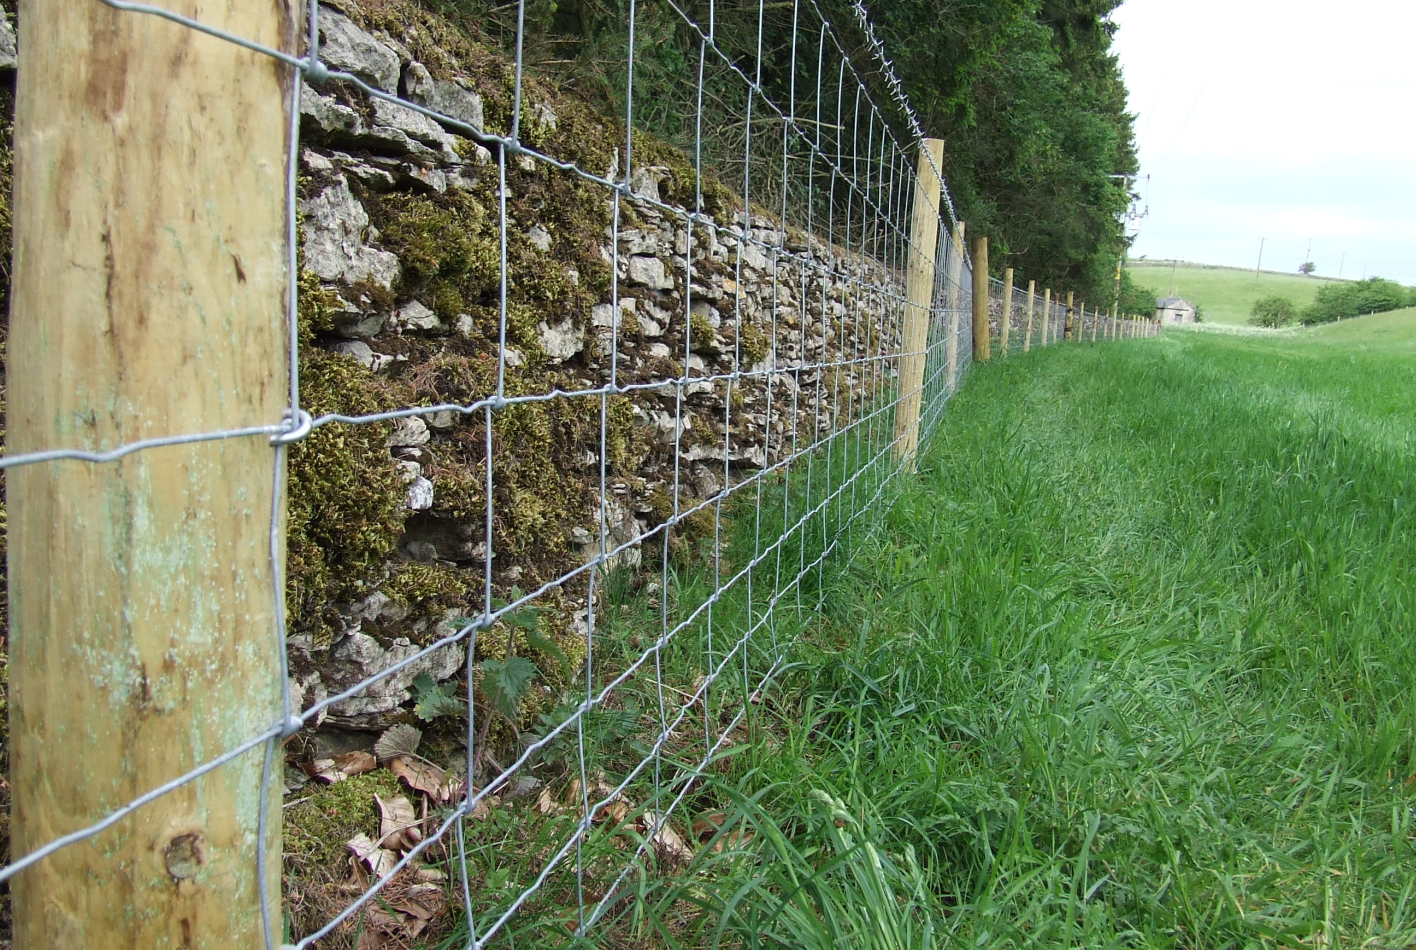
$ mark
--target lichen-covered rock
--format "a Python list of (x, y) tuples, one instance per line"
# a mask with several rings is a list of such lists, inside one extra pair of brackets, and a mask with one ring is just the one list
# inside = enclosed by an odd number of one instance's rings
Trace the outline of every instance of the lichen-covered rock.
[(0, 70), (14, 70), (18, 64), (18, 56), (16, 34), (7, 14), (0, 10)]
[(349, 18), (322, 4), (319, 10), (320, 59), (332, 68), (355, 76), (374, 87), (389, 92), (397, 92), (401, 64), (398, 54), (389, 47), (352, 23)]
[[(439, 682), (450, 678), (463, 667), (465, 652), (460, 644), (452, 644), (416, 661), (383, 679), (377, 681), (355, 696), (332, 705), (329, 713), (348, 724), (376, 727), (383, 724), (380, 717), (395, 710), (411, 699), (410, 686), (417, 675), (426, 673)], [(385, 645), (372, 636), (356, 630), (347, 634), (330, 652), (320, 671), (326, 691), (336, 693), (388, 669), (418, 653), (421, 648), (406, 638), (394, 638)], [(440, 625), (443, 637), (456, 631), (450, 622), (444, 621)]]
[(663, 261), (657, 257), (631, 256), (628, 262), (627, 279), (629, 283), (660, 291), (672, 290), (674, 286), (673, 278), (667, 272)]
[(552, 363), (561, 363), (571, 358), (584, 349), (584, 333), (582, 328), (573, 321), (565, 320), (552, 324), (542, 321), (537, 324), (538, 340), (547, 360)]
[(433, 79), (426, 68), (421, 63), (413, 62), (405, 73), (405, 86), (408, 99), (464, 124), (479, 132), (484, 131), (484, 105), (481, 95), (456, 83)]
[(300, 203), (300, 210), (305, 216), (304, 237), (305, 262), (307, 269), (324, 281), (352, 283), (366, 280), (387, 289), (398, 276), (400, 267), (397, 257), (390, 253), (367, 246), (365, 242), (370, 222), (367, 212), (351, 192), (346, 180), (341, 177), (313, 198)]

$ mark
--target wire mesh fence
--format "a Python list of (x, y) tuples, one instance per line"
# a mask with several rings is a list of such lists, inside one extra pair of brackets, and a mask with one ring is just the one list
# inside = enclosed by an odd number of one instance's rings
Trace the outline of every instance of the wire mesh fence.
[[(282, 241), (286, 251), (288, 400), (283, 416), (210, 431), (183, 431), (182, 418), (162, 420), (172, 430), (125, 441), (81, 440), (7, 455), (0, 467), (49, 473), (217, 442), (269, 443), (268, 589), (247, 596), (268, 600), (278, 695), (249, 701), (262, 725), (216, 749), (194, 745), (141, 775), (138, 795), (90, 801), (23, 826), (0, 882), (83, 849), (92, 863), (132, 845), (132, 816), (243, 762), (252, 787), (234, 807), (250, 825), (251, 864), (237, 888), (255, 895), (263, 945), (305, 948), (361, 939), (410, 939), (452, 903), (464, 946), (487, 946), (533, 929), (541, 942), (589, 937), (625, 911), (627, 881), (684, 860), (701, 842), (682, 814), (720, 763), (755, 742), (754, 719), (816, 610), (823, 579), (887, 502), (917, 440), (936, 428), (974, 353), (972, 271), (944, 190), (944, 212), (919, 202), (934, 164), (897, 82), (883, 108), (814, 0), (794, 0), (787, 82), (763, 83), (762, 3), (730, 15), (758, 19), (757, 49), (724, 49), (714, 3), (656, 7), (697, 50), (689, 84), (668, 90), (693, 132), (677, 151), (636, 133), (636, 4), (627, 7), (622, 117), (593, 127), (574, 108), (553, 108), (523, 69), (523, 37), (493, 79), (502, 98), (454, 75), (468, 64), (418, 60), (413, 29), (397, 38), (360, 21), (355, 7), (308, 5), (299, 48), (281, 49), (156, 6), (112, 0), (81, 3), (237, 46), (281, 70), (287, 92)], [(373, 439), (397, 475), (399, 539), (383, 578), (440, 578), (456, 593), (403, 639), (374, 636), (407, 621), (408, 605), (375, 586), (318, 620), (285, 593), (285, 469), (307, 479), (310, 444)], [(307, 779), (280, 780), (287, 755), (320, 781), (341, 778), (369, 759), (396, 771), (422, 809), (379, 799), (381, 836), (350, 840), (350, 874), (336, 906), (281, 907), (281, 792)], [(1052, 296), (1017, 292), (997, 285), (990, 296), (994, 333), (1011, 353), (1061, 341), (1066, 315)], [(356, 379), (405, 403), (327, 405), (314, 387), (336, 367), (358, 364)], [(307, 736), (323, 723), (381, 734), (373, 754), (320, 758)], [(409, 218), (385, 218), (383, 251), (365, 208), (409, 208), (427, 198), (434, 238), (402, 236)], [(584, 202), (590, 224), (574, 232), (535, 219), (545, 198)], [(164, 873), (177, 883), (200, 850), (195, 831), (166, 840)], [(891, 70), (863, 5), (854, 8), (884, 74)], [(310, 671), (317, 651), (343, 662), (344, 678)], [(495, 810), (515, 813), (515, 831), (485, 834)], [(927, 300), (911, 300), (910, 273), (928, 273)], [(524, 857), (514, 878), (498, 868), (509, 848)], [(1093, 314), (1078, 324), (1084, 338), (1111, 328)], [(585, 233), (595, 236), (579, 257), (556, 256)], [(70, 597), (71, 578), (49, 577), (54, 598)], [(17, 813), (42, 807), (17, 787)], [(181, 641), (174, 643), (170, 675), (182, 675)], [(414, 249), (431, 261), (414, 282)], [(932, 262), (918, 236), (937, 233)], [(417, 699), (419, 729), (400, 708)], [(902, 111), (911, 139), (892, 131)]]

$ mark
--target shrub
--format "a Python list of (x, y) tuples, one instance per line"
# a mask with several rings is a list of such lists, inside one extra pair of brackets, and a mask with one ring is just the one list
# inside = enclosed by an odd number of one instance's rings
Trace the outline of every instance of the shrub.
[(1309, 325), (1325, 323), (1368, 314), (1400, 309), (1408, 305), (1412, 291), (1394, 282), (1376, 276), (1362, 281), (1328, 284), (1320, 289), (1313, 303), (1302, 314), (1302, 322)]
[(1250, 323), (1255, 326), (1274, 328), (1286, 326), (1295, 320), (1298, 312), (1295, 304), (1288, 298), (1276, 295), (1272, 295), (1255, 301), (1251, 309)]

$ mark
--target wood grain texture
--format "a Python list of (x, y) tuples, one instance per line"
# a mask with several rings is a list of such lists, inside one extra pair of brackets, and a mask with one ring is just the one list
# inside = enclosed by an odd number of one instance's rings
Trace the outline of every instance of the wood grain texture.
[(1000, 322), (1000, 340), (1001, 356), (1007, 357), (1009, 346), (1012, 301), (1014, 292), (1014, 269), (1010, 267), (1005, 269), (1002, 315)]
[(985, 362), (989, 360), (991, 352), (989, 309), (988, 240), (986, 236), (978, 236), (971, 239), (973, 264), (972, 281), (972, 353), (974, 361)]
[(912, 216), (911, 249), (907, 271), (908, 304), (905, 309), (899, 375), (899, 400), (897, 405), (894, 436), (896, 460), (909, 468), (913, 467), (919, 439), (919, 423), (927, 355), (928, 335), (935, 285), (935, 264), (940, 221), (938, 212), (942, 186), (936, 170), (943, 162), (943, 140), (926, 138), (920, 146)]
[(1023, 345), (1023, 352), (1030, 352), (1034, 326), (1035, 280), (1030, 280), (1028, 284), (1026, 315), (1026, 333)]
[(952, 240), (953, 246), (949, 261), (947, 280), (949, 322), (946, 338), (946, 385), (951, 394), (957, 387), (957, 360), (960, 326), (960, 312), (962, 304), (962, 273), (966, 235), (966, 223), (959, 221), (953, 231)]
[[(14, 275), (9, 358), (9, 453), (55, 448), (108, 449), (136, 439), (279, 422), (287, 390), (285, 183), (291, 68), (154, 16), (117, 11), (94, 0), (29, 0), (22, 4), (15, 140)], [(279, 718), (279, 658), (269, 546), (275, 455), (266, 437), (144, 451), (110, 464), (64, 461), (18, 468), (8, 473), (13, 852), (17, 857), (110, 814), (115, 808), (267, 729)], [(96, 837), (65, 848), (13, 880), (16, 950), (46, 948), (226, 948), (263, 946), (255, 859), (262, 753), (259, 749), (143, 808)], [(267, 45), (293, 50), (297, 21), (283, 0), (169, 0), (172, 10)], [(276, 858), (267, 870), (278, 922), (280, 771), (275, 769), (270, 837)]]

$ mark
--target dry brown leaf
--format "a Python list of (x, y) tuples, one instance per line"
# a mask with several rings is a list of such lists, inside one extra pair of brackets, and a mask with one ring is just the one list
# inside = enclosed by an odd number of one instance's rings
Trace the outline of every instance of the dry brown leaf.
[(388, 945), (388, 938), (376, 929), (372, 927), (367, 927), (360, 932), (356, 946), (356, 950), (381, 950)]
[(412, 789), (423, 792), (437, 802), (447, 802), (451, 798), (445, 771), (439, 767), (420, 760), (395, 757), (389, 763), (389, 769), (397, 775)]
[(491, 808), (487, 800), (493, 796), (488, 797), (478, 800), (469, 813), (469, 817), (474, 820), (481, 821), (489, 817), (491, 813)]
[(652, 812), (644, 812), (639, 821), (639, 830), (647, 836), (661, 859), (682, 862), (686, 862), (693, 857), (693, 849), (668, 822), (667, 818), (661, 820)]
[(353, 751), (334, 756), (333, 761), (336, 768), (346, 776), (351, 776), (365, 773), (377, 769), (377, 759), (373, 754), (363, 751)]
[(315, 759), (305, 770), (313, 777), (321, 781), (331, 784), (341, 781), (347, 777), (336, 765), (333, 758)]
[(398, 856), (396, 852), (382, 846), (361, 832), (349, 840), (346, 845), (363, 865), (379, 879), (391, 873), (398, 860)]
[(371, 771), (377, 767), (377, 760), (369, 752), (353, 751), (330, 758), (316, 759), (304, 770), (313, 777), (328, 784), (337, 783), (351, 776)]
[(376, 794), (375, 799), (381, 813), (380, 846), (397, 851), (410, 849), (423, 839), (415, 809), (406, 796), (396, 796), (386, 801)]
[[(692, 829), (693, 837), (701, 844), (705, 844), (719, 834), (729, 817), (723, 812), (718, 811), (705, 814), (693, 822)], [(714, 853), (720, 852), (726, 847), (735, 848), (748, 843), (754, 838), (752, 832), (739, 825), (715, 842), (711, 848)]]
[(543, 815), (550, 815), (560, 813), (561, 807), (555, 800), (549, 787), (544, 787), (539, 794), (537, 801), (537, 809)]

